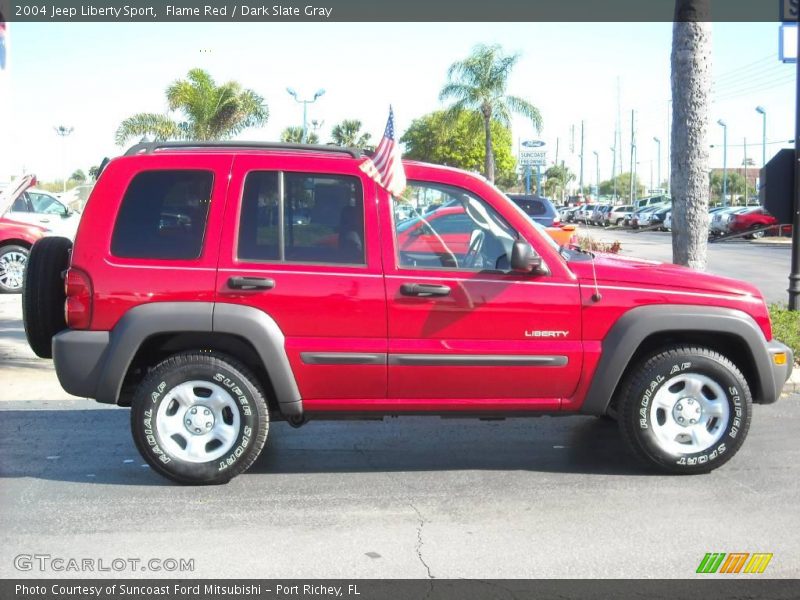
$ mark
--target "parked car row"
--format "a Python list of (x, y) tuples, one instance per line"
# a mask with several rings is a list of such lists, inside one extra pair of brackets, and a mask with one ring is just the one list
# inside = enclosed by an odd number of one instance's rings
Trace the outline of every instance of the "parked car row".
[[(561, 220), (565, 223), (582, 223), (587, 225), (629, 227), (633, 229), (645, 228), (663, 231), (672, 231), (672, 205), (670, 199), (663, 197), (654, 197), (661, 202), (650, 203), (636, 202), (644, 206), (630, 205), (620, 206), (593, 204), (562, 208), (560, 212)], [(747, 238), (761, 238), (768, 232), (763, 228), (778, 224), (777, 220), (760, 206), (734, 206), (732, 207), (714, 207), (709, 210), (709, 235), (714, 236), (754, 230)]]

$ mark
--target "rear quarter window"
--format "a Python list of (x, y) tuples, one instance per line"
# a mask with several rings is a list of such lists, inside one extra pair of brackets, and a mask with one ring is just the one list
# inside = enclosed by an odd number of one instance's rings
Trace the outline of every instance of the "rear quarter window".
[(133, 178), (123, 198), (112, 235), (111, 252), (114, 256), (128, 258), (177, 259), (197, 259), (201, 254), (208, 214), (213, 183), (213, 173), (209, 171), (181, 170), (144, 171)]

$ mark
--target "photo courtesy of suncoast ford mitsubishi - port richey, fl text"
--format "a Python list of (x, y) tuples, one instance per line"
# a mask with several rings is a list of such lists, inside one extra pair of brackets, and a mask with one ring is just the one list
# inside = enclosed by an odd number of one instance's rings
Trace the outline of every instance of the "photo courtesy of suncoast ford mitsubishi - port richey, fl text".
[(800, 209), (797, 3), (789, 1), (660, 0), (652, 2), (389, 2), (175, 3), (0, 0), (0, 598), (17, 600), (150, 599), (610, 598), (795, 598), (800, 574), (800, 457), (795, 432), (800, 424)]

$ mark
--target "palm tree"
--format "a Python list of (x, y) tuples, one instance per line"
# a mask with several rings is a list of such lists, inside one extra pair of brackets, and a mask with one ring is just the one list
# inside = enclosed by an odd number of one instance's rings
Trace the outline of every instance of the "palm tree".
[(251, 127), (263, 126), (268, 118), (268, 109), (262, 97), (250, 89), (243, 89), (239, 83), (231, 81), (218, 86), (208, 72), (201, 69), (191, 69), (186, 79), (173, 82), (166, 90), (169, 111), (179, 113), (177, 121), (167, 114), (149, 113), (140, 113), (132, 116), (122, 122), (116, 132), (116, 143), (123, 146), (131, 137), (152, 136), (156, 141), (171, 140), (207, 141), (228, 139)]
[[(303, 128), (299, 126), (289, 126), (283, 130), (280, 136), (281, 141), (287, 143), (293, 143), (298, 144), (303, 143)], [(307, 131), (305, 144), (319, 144), (319, 137), (315, 131)]]
[(333, 143), (340, 146), (358, 148), (364, 148), (369, 145), (371, 135), (368, 133), (361, 133), (362, 121), (355, 119), (346, 119), (334, 126), (331, 133)]
[(671, 194), (673, 199), (672, 234), (673, 262), (701, 270), (705, 270), (708, 232), (707, 214), (709, 190), (708, 147), (708, 129), (711, 82), (711, 34), (709, 0), (676, 0), (671, 61), (671, 83), (673, 104), (671, 158)]
[(558, 194), (563, 203), (564, 193), (569, 183), (577, 178), (562, 161), (561, 165), (554, 165), (547, 169), (544, 174), (546, 178), (544, 186), (546, 192), (552, 199)]
[(510, 126), (510, 114), (516, 113), (530, 119), (538, 132), (541, 128), (542, 120), (539, 110), (524, 99), (506, 94), (506, 89), (511, 71), (520, 58), (518, 54), (504, 55), (500, 45), (477, 45), (465, 60), (453, 63), (448, 70), (448, 82), (440, 92), (440, 101), (455, 100), (447, 113), (454, 119), (462, 111), (466, 110), (477, 113), (482, 117), (485, 137), (485, 176), (493, 182), (495, 170), (491, 128), (491, 121), (495, 120), (506, 126)]

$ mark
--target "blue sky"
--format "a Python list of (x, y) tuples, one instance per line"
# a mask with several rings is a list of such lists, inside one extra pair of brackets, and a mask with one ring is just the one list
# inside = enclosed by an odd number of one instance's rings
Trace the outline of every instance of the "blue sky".
[[(486, 23), (464, 24), (420, 23), (353, 24), (343, 23), (81, 24), (12, 23), (10, 30), (10, 68), (6, 74), (3, 113), (12, 115), (0, 132), (1, 145), (0, 178), (24, 169), (48, 180), (122, 152), (112, 139), (120, 120), (139, 111), (165, 112), (164, 88), (193, 67), (207, 68), (218, 81), (234, 79), (264, 95), (271, 114), (264, 130), (249, 130), (242, 138), (274, 141), (284, 127), (302, 123), (302, 109), (284, 90), (289, 85), (305, 96), (323, 87), (327, 93), (309, 109), (309, 118), (323, 120), (322, 139), (327, 141), (331, 125), (345, 118), (359, 118), (375, 138), (382, 133), (389, 103), (394, 105), (397, 130), (402, 132), (414, 118), (441, 107), (437, 97), (451, 63), (466, 56), (475, 43), (498, 43), (522, 56), (510, 82), (509, 93), (530, 99), (541, 110), (544, 120), (543, 138), (553, 161), (557, 138), (560, 157), (577, 171), (580, 122), (585, 121), (585, 182), (595, 180), (594, 149), (600, 153), (601, 180), (609, 177), (617, 109), (617, 78), (620, 82), (624, 169), (629, 170), (630, 110), (637, 110), (638, 171), (646, 185), (657, 172), (655, 135), (662, 139), (662, 177), (666, 176), (670, 54), (672, 27), (670, 23), (589, 24)], [(768, 141), (792, 139), (794, 127), (794, 67), (778, 63), (778, 24), (721, 23), (713, 25), (714, 69), (718, 98), (711, 113), (712, 124), (721, 117), (729, 123), (729, 166), (742, 162), (744, 137), (757, 164), (761, 159), (761, 120), (754, 107), (762, 104), (768, 111)], [(530, 125), (519, 119), (513, 122), (514, 140), (538, 137)], [(57, 123), (74, 127), (74, 134), (61, 146), (52, 129)], [(712, 125), (711, 143), (722, 144), (722, 128)], [(712, 150), (712, 164), (722, 166), (722, 148)], [(576, 128), (575, 152), (570, 152), (571, 126)], [(782, 146), (770, 145), (768, 155)]]

